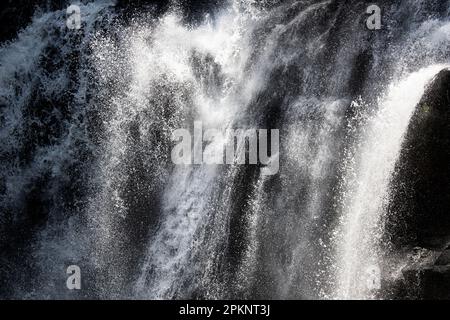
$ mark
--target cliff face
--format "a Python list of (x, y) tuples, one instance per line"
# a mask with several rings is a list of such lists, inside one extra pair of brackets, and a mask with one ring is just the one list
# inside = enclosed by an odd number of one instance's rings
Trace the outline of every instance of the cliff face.
[[(401, 155), (392, 184), (393, 196), (391, 200), (389, 221), (388, 226), (393, 236), (392, 241), (397, 247), (416, 247), (411, 255), (411, 260), (403, 271), (405, 277), (408, 295), (412, 294), (424, 298), (450, 298), (450, 249), (448, 245), (450, 237), (450, 166), (450, 70), (442, 70), (432, 82), (418, 105), (410, 123)], [(418, 283), (422, 283), (418, 292)]]
[(401, 245), (409, 243), (425, 247), (441, 247), (450, 233), (450, 215), (448, 211), (450, 204), (450, 114), (450, 71), (444, 69), (436, 77), (419, 104), (411, 120), (392, 186), (394, 195), (392, 199), (391, 212), (395, 212), (395, 217), (391, 213), (391, 218), (395, 225), (397, 238), (393, 242)]

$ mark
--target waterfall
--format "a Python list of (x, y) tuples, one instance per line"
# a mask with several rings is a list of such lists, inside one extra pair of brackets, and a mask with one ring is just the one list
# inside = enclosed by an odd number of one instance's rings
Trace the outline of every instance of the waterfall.
[[(163, 219), (156, 233), (149, 241), (149, 247), (136, 288), (137, 295), (146, 298), (157, 298), (190, 297), (179, 290), (185, 290), (189, 293), (193, 285), (208, 287), (205, 296), (220, 297), (220, 285), (210, 280), (211, 273), (217, 272), (215, 257), (220, 255), (220, 248), (223, 244), (229, 222), (229, 207), (232, 183), (222, 189), (218, 182), (220, 175), (225, 175), (225, 179), (231, 180), (236, 173), (236, 169), (223, 173), (218, 166), (189, 166), (176, 168), (164, 193), (163, 204)], [(167, 64), (172, 66), (178, 64), (191, 72), (189, 55), (194, 51), (201, 59), (199, 68), (206, 71), (196, 78), (195, 74), (189, 74), (195, 88), (194, 104), (195, 120), (201, 122), (203, 126), (225, 131), (233, 126), (252, 96), (253, 92), (263, 83), (264, 66), (248, 67), (249, 51), (249, 32), (258, 18), (257, 11), (249, 11), (245, 4), (240, 5), (236, 2), (231, 8), (223, 13), (213, 25), (207, 23), (194, 30), (188, 30), (179, 25), (165, 25), (172, 17), (166, 17), (156, 31), (166, 28), (172, 35), (177, 27), (177, 46), (185, 56), (181, 61), (170, 60)], [(205, 147), (204, 154), (220, 151), (222, 141), (216, 137)], [(202, 247), (204, 243), (209, 243), (207, 248)], [(210, 58), (211, 65), (206, 64)], [(218, 84), (217, 88), (212, 87)]]
[(395, 164), (399, 157), (401, 146), (411, 117), (425, 91), (426, 86), (437, 73), (448, 66), (442, 65), (428, 67), (408, 75), (403, 79), (392, 83), (387, 91), (386, 97), (380, 100), (380, 107), (375, 116), (369, 120), (364, 130), (362, 138), (357, 147), (357, 157), (351, 161), (343, 182), (346, 186), (343, 191), (342, 208), (343, 214), (341, 218), (339, 229), (340, 235), (336, 240), (338, 249), (338, 265), (337, 284), (335, 296), (342, 299), (371, 299), (376, 297), (375, 292), (367, 284), (367, 273), (374, 268), (379, 271), (383, 266), (383, 253), (380, 244), (384, 229), (383, 224), (383, 218), (389, 198), (389, 183), (392, 176)]
[[(82, 25), (78, 31), (66, 27), (66, 6), (36, 9), (28, 25), (0, 46), (0, 271), (8, 275), (0, 280), (0, 298), (179, 299), (388, 299), (385, 287), (400, 280), (397, 252), (391, 247), (385, 226), (393, 177), (410, 120), (431, 79), (450, 63), (450, 1), (379, 1), (383, 11), (382, 30), (367, 29), (367, 4), (362, 1), (230, 0), (218, 6), (187, 1), (170, 1), (164, 6), (152, 1), (132, 9), (123, 1), (84, 1), (80, 6)], [(232, 129), (279, 129), (279, 173), (265, 176), (263, 164), (251, 165), (175, 165), (171, 159), (174, 130), (185, 129), (195, 134), (195, 123), (225, 133)], [(223, 134), (202, 143), (203, 154), (219, 154), (234, 137)], [(71, 291), (65, 287), (68, 265), (80, 266), (84, 289)], [(371, 271), (379, 272), (382, 289), (368, 286)], [(236, 149), (244, 153), (248, 144), (241, 140)]]

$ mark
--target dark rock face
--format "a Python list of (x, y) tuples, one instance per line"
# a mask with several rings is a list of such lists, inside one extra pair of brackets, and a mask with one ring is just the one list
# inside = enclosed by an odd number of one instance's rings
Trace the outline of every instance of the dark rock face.
[(445, 247), (445, 243), (450, 234), (450, 214), (448, 210), (450, 203), (450, 70), (443, 70), (435, 77), (418, 106), (411, 120), (403, 148), (392, 185), (393, 196), (390, 208), (390, 222), (389, 226), (391, 233), (395, 235), (394, 244), (401, 246), (407, 244), (423, 247)]
[(450, 236), (450, 179), (450, 70), (442, 70), (431, 83), (416, 110), (411, 120), (392, 184), (392, 197), (389, 211), (388, 232), (391, 236), (393, 244), (398, 248), (412, 247), (427, 248), (419, 250), (428, 250), (429, 254), (421, 255), (412, 254), (413, 258), (403, 270), (404, 282), (407, 297), (422, 298), (445, 299), (450, 297), (450, 251), (447, 246)]
[(51, 1), (43, 0), (36, 0), (32, 1), (26, 0), (8, 0), (2, 2), (2, 7), (0, 7), (0, 21), (2, 21), (2, 26), (0, 30), (0, 43), (14, 39), (20, 30), (26, 27), (30, 22), (37, 9), (45, 11), (61, 9), (66, 5), (66, 0), (55, 0)]
[(415, 269), (408, 269), (403, 271), (403, 274), (408, 285), (408, 298), (435, 299), (444, 300), (450, 299), (450, 265), (445, 266), (425, 266)]
[(450, 251), (446, 250), (443, 252), (418, 248), (414, 248), (410, 260), (407, 265), (402, 271), (403, 279), (400, 284), (403, 288), (403, 294), (402, 298), (415, 299), (450, 299), (450, 262), (449, 257)]
[(30, 21), (35, 9), (35, 5), (30, 1), (16, 1), (8, 0), (4, 6), (5, 6), (0, 12), (0, 19), (2, 22), (2, 27), (0, 33), (0, 43), (9, 40), (15, 37), (18, 31), (19, 30), (27, 25)]
[(450, 246), (448, 247), (447, 247), (445, 251), (443, 251), (436, 261), (436, 265), (450, 265)]

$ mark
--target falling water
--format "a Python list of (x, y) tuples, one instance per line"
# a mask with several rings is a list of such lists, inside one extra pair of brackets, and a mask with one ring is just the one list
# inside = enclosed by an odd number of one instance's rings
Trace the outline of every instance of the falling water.
[(395, 164), (399, 157), (402, 143), (411, 117), (425, 91), (426, 86), (433, 77), (441, 70), (445, 69), (446, 65), (439, 65), (426, 68), (413, 73), (401, 80), (390, 85), (386, 97), (381, 100), (379, 111), (367, 124), (357, 151), (357, 160), (350, 166), (344, 182), (346, 186), (342, 198), (343, 212), (339, 227), (341, 234), (336, 240), (338, 249), (338, 281), (336, 297), (343, 299), (366, 299), (375, 298), (375, 292), (367, 284), (368, 273), (374, 266), (375, 270), (382, 268), (383, 254), (380, 247), (380, 243), (383, 233), (383, 218), (389, 199), (389, 183), (393, 173)]
[[(195, 18), (187, 14), (199, 6), (190, 2), (174, 1), (163, 10), (154, 3), (131, 13), (123, 9), (122, 1), (87, 1), (80, 5), (83, 24), (80, 30), (67, 29), (65, 8), (37, 10), (29, 25), (0, 48), (0, 251), (1, 271), (8, 275), (1, 280), (0, 298), (123, 298), (158, 299), (208, 298), (363, 299), (384, 298), (382, 291), (367, 288), (367, 268), (390, 269), (384, 225), (390, 195), (389, 186), (410, 119), (430, 80), (449, 64), (450, 1), (379, 1), (384, 13), (382, 30), (372, 31), (365, 27), (367, 4), (357, 1), (272, 1), (230, 0), (222, 5), (202, 8)], [(280, 129), (280, 172), (273, 176), (262, 175), (259, 165), (174, 165), (170, 159), (173, 130), (184, 128), (193, 133), (195, 121), (200, 121), (205, 129)], [(83, 275), (83, 290), (75, 293), (65, 288), (67, 265), (79, 265)], [(205, 155), (220, 152), (227, 137), (214, 139), (203, 145)], [(245, 142), (236, 147), (244, 150)]]

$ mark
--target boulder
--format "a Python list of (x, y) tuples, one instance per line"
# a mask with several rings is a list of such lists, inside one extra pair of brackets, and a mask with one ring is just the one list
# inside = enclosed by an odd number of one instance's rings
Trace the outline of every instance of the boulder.
[(450, 240), (450, 71), (445, 69), (438, 73), (429, 85), (416, 109), (410, 122), (400, 156), (391, 185), (391, 199), (388, 210), (387, 231), (390, 240), (399, 251), (404, 251), (408, 248), (419, 247), (410, 251), (410, 259), (402, 270), (401, 288), (403, 293), (399, 298), (442, 299), (450, 299), (450, 248), (448, 244)]
[(416, 246), (426, 248), (444, 249), (450, 237), (450, 70), (443, 69), (431, 82), (416, 109), (410, 122), (401, 153), (391, 185), (391, 199), (387, 224), (388, 232), (394, 244), (400, 247), (409, 246)]
[(450, 265), (450, 247), (449, 247), (445, 250), (444, 250), (438, 258), (435, 264), (439, 266)]

